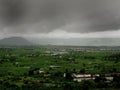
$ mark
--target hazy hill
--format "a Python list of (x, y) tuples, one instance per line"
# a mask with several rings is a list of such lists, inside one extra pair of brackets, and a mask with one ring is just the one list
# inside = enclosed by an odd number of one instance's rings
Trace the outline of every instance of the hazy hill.
[(18, 46), (25, 45), (31, 45), (33, 44), (24, 38), (20, 37), (8, 37), (10, 38), (5, 38), (0, 40), (0, 45), (20, 45)]
[(68, 45), (73, 46), (120, 46), (120, 38), (83, 38), (67, 39), (51, 39), (45, 38), (47, 39), (43, 38), (42, 39), (36, 38), (30, 38), (32, 39), (28, 38), (26, 39), (22, 37), (8, 37), (10, 38), (5, 38), (0, 40), (0, 45), (13, 45), (11, 46), (18, 45), (16, 46), (20, 45), (19, 46), (23, 45), (21, 46), (26, 45), (65, 45), (70, 46)]
[(73, 39), (37, 39), (31, 40), (31, 42), (41, 45), (70, 45), (73, 46), (71, 45), (75, 46), (73, 45), (78, 46), (120, 46), (120, 38), (75, 38)]

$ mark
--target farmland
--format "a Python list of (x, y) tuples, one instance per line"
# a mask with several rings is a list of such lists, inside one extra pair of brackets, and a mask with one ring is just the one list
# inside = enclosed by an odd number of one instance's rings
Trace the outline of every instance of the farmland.
[[(68, 47), (60, 46), (54, 47), (56, 46), (36, 47), (32, 46), (30, 47), (1, 47), (0, 50), (0, 89), (3, 90), (49, 90), (47, 89), (56, 90), (88, 90), (90, 89), (95, 90), (99, 90), (99, 88), (103, 88), (102, 89), (106, 88), (111, 90), (115, 89), (115, 90), (120, 88), (120, 52), (119, 47)], [(83, 80), (79, 82), (78, 80), (74, 81), (74, 76), (72, 75), (90, 75), (90, 77), (92, 77), (93, 75), (97, 75), (93, 78), (88, 79), (90, 80)], [(113, 79), (109, 81), (106, 80), (106, 77), (112, 77)], [(83, 78), (85, 79), (85, 77), (81, 77)]]

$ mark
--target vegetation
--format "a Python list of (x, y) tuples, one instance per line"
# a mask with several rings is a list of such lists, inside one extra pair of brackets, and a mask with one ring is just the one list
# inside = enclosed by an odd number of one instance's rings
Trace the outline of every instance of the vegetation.
[[(103, 51), (101, 48), (97, 49), (91, 48), (70, 48), (57, 48), (35, 47), (28, 48), (24, 47), (18, 47), (12, 48), (14, 47), (10, 48), (1, 48), (0, 51), (0, 89), (3, 90), (54, 90), (92, 90), (107, 89), (111, 90), (116, 89), (120, 89), (120, 51), (118, 50), (107, 50), (105, 47)], [(74, 81), (73, 73), (77, 75), (82, 74), (88, 74), (95, 75), (93, 74), (98, 74), (101, 76), (96, 76), (95, 79), (83, 80), (80, 82)], [(106, 76), (107, 75), (113, 77), (113, 80), (109, 81), (107, 81)]]

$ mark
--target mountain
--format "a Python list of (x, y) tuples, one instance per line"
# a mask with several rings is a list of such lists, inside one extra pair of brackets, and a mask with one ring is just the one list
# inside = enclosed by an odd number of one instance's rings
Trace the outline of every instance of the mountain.
[(10, 38), (5, 38), (0, 40), (0, 45), (10, 45), (14, 46), (15, 45), (20, 46), (23, 45), (21, 46), (26, 45), (32, 45), (34, 44), (22, 37), (8, 37)]
[(14, 45), (20, 46), (24, 46), (28, 45), (26, 46), (35, 45), (60, 45), (75, 46), (120, 46), (120, 38), (77, 38), (65, 39), (61, 39), (53, 38), (55, 39), (41, 38), (42, 39), (38, 38), (28, 38), (26, 39), (22, 37), (8, 37), (10, 38), (5, 38), (0, 40), (0, 45), (9, 45), (16, 46)]

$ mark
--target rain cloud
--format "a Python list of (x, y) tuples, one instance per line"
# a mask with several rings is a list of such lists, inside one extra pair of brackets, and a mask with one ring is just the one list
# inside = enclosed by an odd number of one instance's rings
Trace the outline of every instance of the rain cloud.
[(22, 33), (20, 34), (27, 33), (48, 33), (60, 29), (67, 32), (80, 33), (85, 33), (98, 32), (115, 30), (119, 30), (120, 28), (120, 0), (0, 0), (0, 32), (7, 33), (14, 33), (12, 34), (18, 33)]

